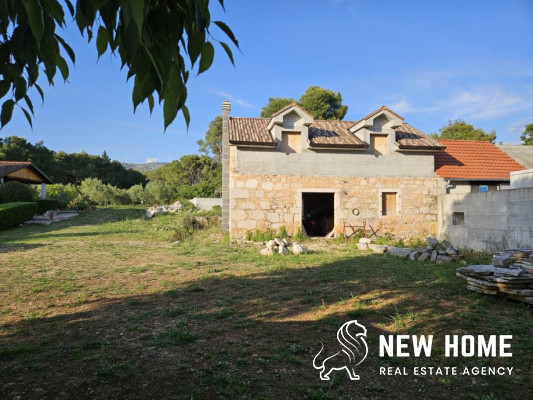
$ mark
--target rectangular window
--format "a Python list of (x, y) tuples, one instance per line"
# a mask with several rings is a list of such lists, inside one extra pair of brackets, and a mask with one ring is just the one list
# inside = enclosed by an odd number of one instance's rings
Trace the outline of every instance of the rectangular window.
[(464, 225), (464, 212), (453, 212), (452, 215), (452, 221), (453, 225)]
[(397, 213), (397, 193), (395, 192), (383, 192), (382, 195), (382, 215), (385, 216), (396, 215)]
[(282, 135), (282, 151), (288, 154), (291, 153), (300, 153), (301, 151), (300, 138), (300, 133), (291, 133), (283, 132)]
[(372, 134), (370, 138), (370, 150), (371, 154), (378, 155), (387, 155), (388, 153), (388, 135), (378, 135)]
[(489, 191), (489, 187), (486, 185), (480, 185), (479, 187), (479, 191), (482, 192), (487, 192)]

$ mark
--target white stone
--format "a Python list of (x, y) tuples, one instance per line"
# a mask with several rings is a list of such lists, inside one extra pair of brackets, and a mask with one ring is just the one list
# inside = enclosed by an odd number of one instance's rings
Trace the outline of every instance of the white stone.
[(265, 245), (266, 245), (267, 249), (271, 249), (276, 246), (276, 242), (274, 240), (270, 240), (268, 241), (267, 241)]
[(291, 250), (293, 254), (299, 255), (300, 254), (306, 254), (308, 251), (307, 247), (298, 243), (293, 243), (292, 247), (291, 245)]
[(289, 253), (289, 249), (288, 251), (287, 247), (283, 246), (279, 246), (278, 251), (278, 253), (285, 256), (286, 255)]
[(253, 189), (257, 188), (258, 184), (258, 181), (255, 179), (248, 179), (245, 183), (245, 187), (248, 188)]
[(369, 248), (368, 243), (364, 242), (360, 243), (358, 243), (357, 246), (359, 250), (368, 250)]
[(267, 249), (262, 249), (260, 252), (261, 255), (266, 256), (271, 256), (275, 254), (273, 250), (274, 249), (270, 249), (266, 248)]

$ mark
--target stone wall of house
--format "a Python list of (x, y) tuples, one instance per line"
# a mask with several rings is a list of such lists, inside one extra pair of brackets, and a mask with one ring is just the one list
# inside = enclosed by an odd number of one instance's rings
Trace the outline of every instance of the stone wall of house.
[[(410, 237), (428, 235), (435, 235), (437, 231), (438, 197), (443, 191), (444, 181), (433, 177), (336, 177), (301, 175), (241, 174), (234, 171), (235, 159), (232, 153), (230, 188), (230, 210), (229, 230), (233, 238), (242, 237), (248, 231), (274, 229), (284, 226), (290, 234), (301, 228), (302, 210), (302, 192), (325, 192), (334, 193), (335, 213), (335, 233), (342, 233), (344, 223), (351, 225), (360, 225), (364, 218), (375, 229), (380, 229), (379, 235), (388, 232), (400, 237)], [(392, 216), (381, 216), (381, 192), (397, 192), (397, 214)], [(352, 212), (356, 207), (361, 213), (356, 217)]]

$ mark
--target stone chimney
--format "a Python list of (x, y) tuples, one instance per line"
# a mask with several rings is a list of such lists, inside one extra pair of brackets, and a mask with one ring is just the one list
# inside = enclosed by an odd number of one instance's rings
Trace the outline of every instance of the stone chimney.
[(222, 104), (222, 171), (222, 232), (229, 232), (229, 186), (230, 176), (229, 131), (229, 122), (231, 106), (230, 102), (228, 100), (224, 100)]

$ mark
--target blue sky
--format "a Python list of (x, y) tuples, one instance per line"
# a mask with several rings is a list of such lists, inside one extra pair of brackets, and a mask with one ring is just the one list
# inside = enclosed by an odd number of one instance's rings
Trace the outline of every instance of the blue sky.
[[(450, 119), (460, 118), (486, 130), (496, 129), (498, 142), (519, 144), (519, 136), (527, 123), (533, 123), (533, 0), (393, 1), (333, 0), (289, 1), (226, 1), (226, 14), (221, 9), (217, 1), (211, 0), (212, 18), (226, 21), (240, 41), (241, 51), (235, 51), (236, 68), (232, 66), (221, 49), (217, 50), (213, 67), (206, 73), (190, 79), (188, 104), (192, 118), (188, 132), (180, 114), (173, 124), (163, 133), (162, 110), (156, 106), (151, 117), (146, 106), (140, 106), (134, 115), (131, 100), (131, 82), (127, 83), (119, 61), (106, 54), (98, 62), (94, 42), (88, 45), (71, 22), (64, 36), (77, 53), (77, 60), (67, 84), (58, 81), (55, 87), (46, 88), (44, 106), (37, 105), (33, 131), (22, 115), (16, 114), (11, 124), (0, 131), (0, 136), (19, 135), (33, 142), (41, 140), (51, 149), (99, 154), (106, 150), (112, 158), (127, 162), (169, 161), (197, 151), (196, 140), (203, 138), (209, 122), (220, 113), (221, 103), (226, 98), (232, 102), (232, 115), (255, 117), (270, 97), (299, 97), (311, 84), (342, 92), (344, 104), (350, 106), (345, 120), (356, 120), (384, 104), (405, 117), (406, 121), (426, 133), (435, 132)], [(222, 34), (213, 26), (214, 37), (222, 38)], [(35, 93), (34, 103), (39, 103)]]

